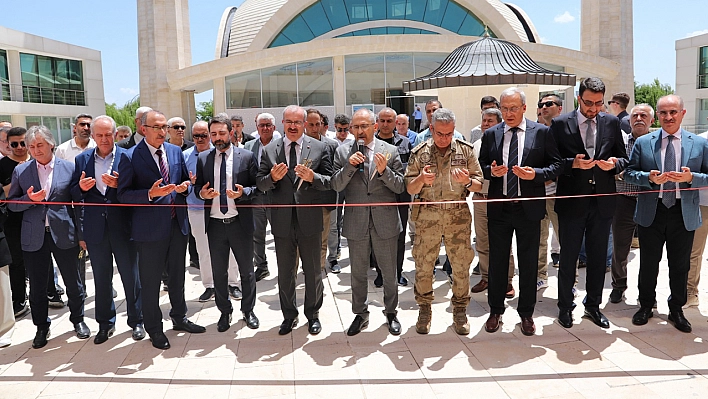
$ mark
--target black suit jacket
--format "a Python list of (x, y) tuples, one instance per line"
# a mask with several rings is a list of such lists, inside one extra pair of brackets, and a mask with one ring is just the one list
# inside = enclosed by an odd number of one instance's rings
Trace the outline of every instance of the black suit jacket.
[[(572, 167), (576, 154), (584, 154), (589, 159), (580, 132), (577, 116), (577, 109), (569, 113), (554, 118), (550, 127), (558, 147), (562, 161), (562, 172), (558, 179), (556, 196), (606, 194), (616, 193), (615, 175), (621, 172), (628, 165), (628, 160), (618, 118), (610, 114), (600, 113), (596, 118), (597, 124), (595, 160), (607, 160), (611, 157), (617, 158), (615, 168), (609, 171), (604, 171), (597, 166), (587, 170)], [(591, 197), (556, 199), (555, 210), (560, 216), (582, 216), (588, 208)], [(615, 208), (615, 196), (610, 195), (597, 197), (599, 211), (602, 217), (613, 217)]]
[[(561, 159), (554, 139), (549, 128), (541, 124), (526, 119), (526, 129), (524, 135), (524, 144), (519, 166), (528, 166), (533, 167), (536, 173), (533, 180), (518, 179), (521, 192), (521, 197), (545, 197), (545, 182), (556, 178), (561, 169)], [(501, 123), (487, 130), (482, 138), (479, 160), (485, 179), (490, 181), (488, 194), (490, 198), (504, 198), (503, 191), (503, 177), (496, 177), (491, 175), (491, 165), (495, 160), (497, 165), (503, 165), (503, 152), (505, 123)], [(542, 220), (545, 215), (545, 199), (521, 201), (522, 206), (528, 218), (532, 220)], [(488, 215), (493, 216), (503, 213), (503, 202), (489, 202), (488, 207)]]

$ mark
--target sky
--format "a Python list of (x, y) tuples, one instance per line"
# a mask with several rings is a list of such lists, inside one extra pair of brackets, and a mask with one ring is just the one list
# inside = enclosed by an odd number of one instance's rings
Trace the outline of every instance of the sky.
[[(137, 42), (137, 20), (136, 1), (103, 1), (73, 0), (69, 2), (28, 0), (20, 1), (0, 0), (0, 8), (3, 16), (0, 25), (13, 29), (101, 51), (102, 56), (105, 99), (108, 103), (124, 104), (138, 94), (139, 82)], [(634, 0), (634, 46), (635, 82), (650, 83), (656, 78), (675, 87), (675, 41), (690, 36), (708, 32), (708, 23), (705, 18), (705, 0), (673, 0), (669, 8), (664, 0)], [(538, 31), (543, 43), (573, 49), (580, 50), (580, 0), (558, 0), (552, 1), (514, 0), (529, 16)], [(190, 5), (190, 29), (192, 49), (192, 63), (197, 64), (213, 60), (218, 27), (222, 15), (227, 7), (239, 6), (244, 0), (191, 0)], [(211, 91), (197, 95), (196, 102), (211, 100)], [(41, 14), (27, 11), (41, 9)]]

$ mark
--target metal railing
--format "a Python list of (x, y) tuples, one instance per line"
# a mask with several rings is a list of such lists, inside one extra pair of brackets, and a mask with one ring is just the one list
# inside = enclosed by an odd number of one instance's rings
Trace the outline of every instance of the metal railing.
[(86, 92), (80, 90), (60, 89), (35, 86), (1, 83), (0, 100), (5, 101), (10, 101), (49, 104), (86, 106)]

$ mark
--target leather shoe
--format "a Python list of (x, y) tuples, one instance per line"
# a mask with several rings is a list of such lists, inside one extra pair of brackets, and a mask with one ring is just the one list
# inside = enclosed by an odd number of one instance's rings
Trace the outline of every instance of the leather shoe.
[(363, 314), (359, 314), (355, 316), (355, 318), (347, 331), (347, 336), (352, 336), (356, 335), (368, 327), (369, 321), (369, 316), (368, 312)]
[(111, 328), (107, 330), (103, 329), (100, 329), (94, 339), (94, 344), (101, 344), (105, 342), (113, 335), (115, 331), (115, 327), (111, 325)]
[(513, 284), (508, 284), (506, 293), (505, 297), (509, 299), (514, 298), (515, 294), (515, 290), (512, 285)]
[(407, 278), (402, 275), (398, 278), (398, 285), (401, 286), (408, 286), (409, 281), (408, 280)]
[(230, 327), (230, 326), (232, 319), (232, 314), (230, 313), (222, 313), (217, 323), (217, 331), (219, 332), (223, 332), (227, 331)]
[(206, 328), (198, 325), (190, 321), (186, 318), (182, 319), (184, 320), (178, 321), (172, 318), (173, 324), (173, 329), (177, 331), (183, 331), (191, 333), (204, 333), (206, 330)]
[(674, 327), (680, 331), (687, 333), (689, 333), (692, 331), (692, 327), (690, 323), (684, 316), (683, 311), (669, 312), (668, 320), (674, 323)]
[(488, 287), (488, 283), (486, 280), (482, 279), (475, 285), (470, 289), (471, 293), (479, 293), (485, 291)]
[(82, 321), (82, 322), (77, 323), (74, 325), (75, 333), (76, 331), (76, 336), (80, 339), (86, 339), (90, 337), (90, 330), (86, 324)]
[(497, 332), (501, 324), (501, 320), (502, 316), (501, 314), (490, 314), (489, 318), (488, 319), (485, 324), (485, 329), (488, 333), (492, 333)]
[(593, 321), (593, 323), (602, 328), (609, 328), (610, 326), (608, 319), (598, 310), (589, 310), (585, 309), (583, 318), (584, 317), (588, 318)]
[(396, 314), (392, 313), (388, 313), (390, 314), (386, 314), (387, 321), (388, 323), (388, 327), (389, 331), (391, 334), (396, 336), (401, 334), (401, 325), (397, 318)]
[(320, 322), (318, 318), (315, 318), (311, 320), (308, 320), (308, 332), (313, 335), (316, 335), (320, 333), (322, 328)]
[(534, 335), (536, 330), (535, 325), (533, 320), (531, 316), (527, 316), (525, 317), (521, 317), (521, 333), (527, 336), (532, 336)]
[(641, 307), (634, 315), (632, 319), (632, 324), (637, 325), (644, 325), (648, 323), (648, 319), (653, 317), (653, 313), (652, 308)]
[(255, 272), (255, 276), (256, 282), (257, 282), (269, 276), (270, 274), (269, 270), (266, 268), (257, 268)]
[(374, 283), (375, 287), (380, 288), (383, 286), (383, 279), (381, 274), (378, 274), (374, 281)]
[(624, 290), (622, 290), (618, 288), (613, 288), (609, 297), (609, 301), (614, 304), (620, 303), (622, 300), (624, 296)]
[(259, 327), (259, 319), (258, 319), (253, 311), (243, 312), (243, 318), (246, 323), (247, 327), (251, 329), (258, 329)]
[(133, 328), (132, 335), (132, 339), (136, 341), (139, 341), (145, 338), (146, 334), (144, 327), (142, 324), (138, 324)]
[(278, 332), (279, 335), (284, 335), (289, 334), (298, 323), (298, 319), (297, 317), (293, 319), (285, 319), (282, 323)]
[(51, 334), (49, 329), (45, 329), (38, 329), (36, 333), (35, 337), (32, 343), (32, 348), (37, 349), (44, 347), (47, 343), (47, 341)]
[(336, 260), (330, 262), (330, 266), (331, 272), (335, 274), (339, 274), (341, 271), (341, 267)]
[(571, 328), (573, 325), (573, 320), (572, 311), (570, 310), (560, 310), (559, 312), (558, 321), (561, 326), (565, 328)]
[(150, 335), (150, 339), (152, 343), (152, 346), (158, 349), (165, 350), (170, 348), (170, 344), (166, 336), (163, 332), (158, 332)]

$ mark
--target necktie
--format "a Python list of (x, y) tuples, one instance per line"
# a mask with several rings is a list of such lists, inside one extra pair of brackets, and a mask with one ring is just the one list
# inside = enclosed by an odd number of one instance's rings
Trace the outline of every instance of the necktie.
[[(157, 149), (155, 153), (158, 156), (160, 173), (162, 177), (164, 185), (170, 184), (169, 177), (169, 173), (166, 165), (162, 156), (164, 152), (160, 149)], [(174, 218), (176, 217), (176, 212), (174, 206), (172, 206), (171, 209), (171, 217)], [(170, 204), (172, 205), (174, 204), (174, 199), (170, 193)]]
[(519, 128), (515, 127), (510, 129), (512, 133), (509, 148), (508, 161), (507, 165), (508, 169), (507, 178), (507, 198), (514, 198), (518, 197), (518, 177), (512, 171), (512, 167), (518, 165), (518, 139), (517, 132)]
[(593, 120), (588, 118), (585, 123), (587, 124), (586, 133), (585, 146), (588, 153), (591, 159), (594, 158), (595, 140), (595, 136), (594, 132), (592, 128)]
[[(665, 153), (664, 168), (663, 167), (664, 172), (676, 170), (676, 160), (674, 147), (671, 141), (675, 138), (671, 135), (667, 135), (668, 142)], [(668, 209), (676, 203), (676, 182), (668, 181), (663, 185), (662, 202)]]
[(291, 142), (290, 146), (289, 159), (289, 170), (293, 172), (294, 172), (295, 167), (297, 164), (297, 158), (296, 147), (297, 143), (295, 142)]
[(220, 186), (219, 190), (220, 196), (220, 210), (222, 214), (226, 214), (228, 211), (227, 199), (226, 192), (227, 188), (226, 181), (226, 153), (221, 151), (220, 180)]

